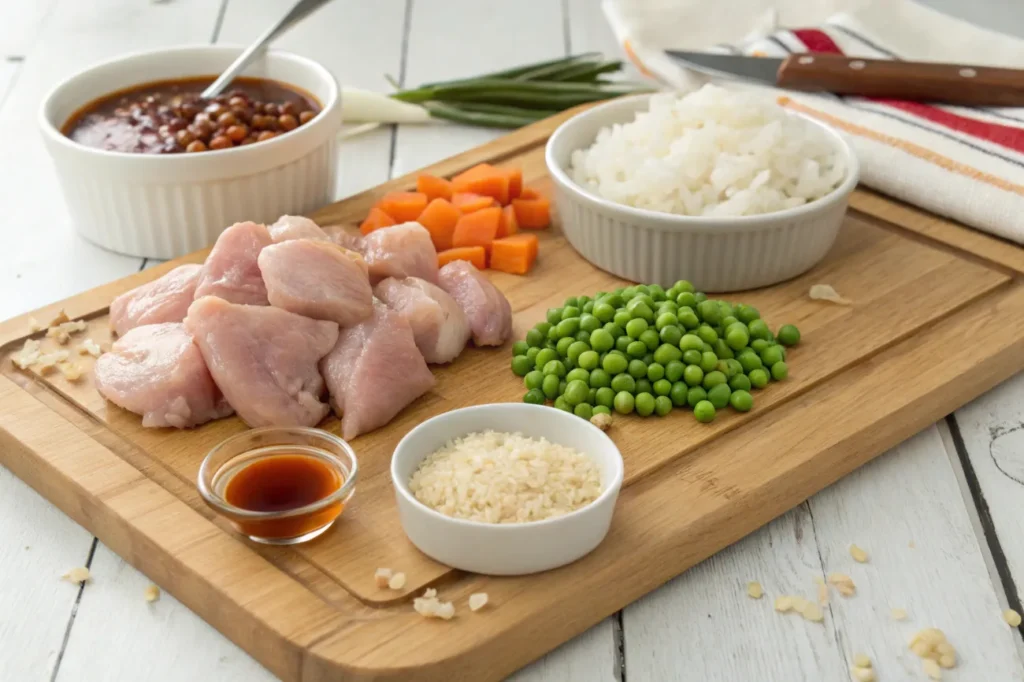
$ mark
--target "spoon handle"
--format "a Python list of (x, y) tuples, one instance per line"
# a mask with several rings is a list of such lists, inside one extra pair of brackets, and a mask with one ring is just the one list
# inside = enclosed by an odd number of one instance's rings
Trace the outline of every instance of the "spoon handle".
[(331, 0), (299, 0), (286, 15), (273, 25), (253, 43), (208, 87), (201, 94), (202, 99), (212, 99), (218, 95), (238, 76), (244, 71), (252, 60), (265, 49), (270, 42), (312, 13)]

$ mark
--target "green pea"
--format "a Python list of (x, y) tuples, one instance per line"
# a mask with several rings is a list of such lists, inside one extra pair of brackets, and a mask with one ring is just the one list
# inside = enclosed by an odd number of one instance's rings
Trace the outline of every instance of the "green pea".
[(685, 291), (676, 296), (676, 303), (681, 307), (688, 307), (692, 309), (697, 305), (697, 300), (695, 295), (693, 292)]
[(593, 406), (585, 402), (583, 402), (576, 405), (573, 410), (574, 414), (579, 417), (589, 420), (593, 415)]
[(707, 324), (703, 324), (698, 328), (696, 333), (703, 343), (712, 344), (718, 339), (718, 335), (712, 327)]
[(745, 374), (740, 373), (730, 377), (728, 384), (730, 388), (734, 391), (740, 390), (749, 391), (752, 385), (750, 379)]
[(638, 339), (642, 333), (646, 331), (649, 326), (647, 321), (641, 318), (634, 318), (627, 323), (625, 327), (626, 334), (633, 339)]
[(590, 385), (595, 388), (608, 387), (611, 383), (611, 375), (603, 369), (599, 367), (590, 370)]
[(602, 323), (598, 318), (590, 314), (583, 314), (580, 318), (580, 330), (592, 332), (602, 327)]
[(700, 368), (706, 373), (714, 371), (717, 368), (718, 360), (717, 356), (714, 352), (708, 351), (703, 352), (701, 357)]
[(645, 365), (649, 365), (655, 362), (653, 353), (648, 352), (641, 358)]
[(715, 418), (715, 407), (709, 400), (703, 400), (694, 405), (694, 415), (698, 422), (709, 423)]
[(608, 332), (612, 337), (614, 339), (623, 336), (625, 333), (623, 328), (613, 322), (608, 322), (603, 326), (603, 330)]
[(706, 294), (702, 292), (695, 292), (695, 299), (696, 305), (703, 301), (708, 300), (708, 298)]
[(633, 317), (626, 309), (620, 309), (615, 314), (613, 318), (613, 323), (624, 329), (629, 322)]
[(534, 363), (531, 363), (528, 357), (524, 355), (517, 355), (512, 358), (511, 365), (512, 371), (518, 376), (526, 376), (529, 371), (534, 368)]
[(647, 352), (647, 346), (641, 341), (631, 341), (627, 346), (626, 351), (627, 355), (636, 358), (642, 358)]
[(626, 371), (628, 367), (628, 362), (626, 358), (620, 355), (614, 354), (608, 354), (602, 362), (602, 367), (606, 373), (612, 376), (618, 375)]
[(758, 318), (747, 322), (750, 334), (753, 339), (761, 339), (770, 341), (773, 338), (769, 327), (762, 319)]
[(745, 348), (750, 339), (749, 333), (745, 325), (741, 321), (731, 325), (726, 329), (725, 340), (729, 347), (735, 350), (739, 350)]
[(745, 372), (749, 374), (752, 371), (763, 367), (763, 363), (760, 357), (752, 351), (741, 353), (737, 358)]
[(579, 367), (568, 372), (565, 378), (567, 382), (572, 382), (578, 380), (582, 381), (589, 386), (589, 372), (586, 370)]
[(691, 364), (686, 367), (684, 371), (683, 379), (686, 384), (690, 386), (696, 386), (702, 384), (704, 373), (700, 366)]
[(546, 402), (546, 398), (542, 391), (536, 388), (527, 391), (523, 399), (524, 402), (532, 404), (543, 404)]
[(687, 403), (687, 396), (689, 388), (686, 384), (681, 381), (675, 381), (672, 385), (669, 396), (673, 405), (681, 407)]
[(657, 396), (655, 399), (655, 414), (659, 416), (665, 416), (672, 410), (673, 404), (670, 398), (666, 396)]
[(558, 354), (562, 357), (567, 357), (569, 348), (576, 340), (572, 337), (566, 337), (558, 340), (556, 346), (556, 350)]
[(677, 347), (683, 335), (681, 328), (677, 326), (671, 325), (662, 328), (659, 333), (659, 337), (662, 342), (670, 344)]
[(653, 393), (653, 389), (651, 381), (645, 378), (641, 378), (636, 380), (636, 384), (634, 394), (638, 394), (644, 392)]
[[(759, 353), (769, 346), (773, 345), (772, 341), (768, 339), (760, 338), (752, 338), (754, 339), (750, 342), (750, 346), (755, 352)], [(751, 329), (752, 333), (753, 336), (753, 329)]]
[(527, 389), (541, 388), (543, 380), (545, 375), (541, 371), (533, 369), (524, 376), (524, 384)]
[(656, 318), (655, 325), (656, 329), (660, 332), (662, 328), (672, 325), (673, 326), (678, 325), (678, 318), (674, 314), (667, 312), (663, 312)]
[(714, 346), (709, 343), (702, 343), (702, 347), (701, 349), (702, 353), (708, 352), (713, 353), (714, 353)]
[(570, 318), (564, 319), (556, 326), (558, 337), (561, 338), (569, 336), (574, 336), (579, 330), (580, 320), (577, 316)]
[(624, 334), (624, 335), (617, 337), (615, 341), (615, 348), (621, 352), (626, 353), (628, 348), (633, 341), (630, 337)]
[(649, 323), (654, 323), (654, 314), (651, 306), (642, 297), (637, 297), (630, 301), (627, 305), (626, 309), (634, 320), (637, 318), (643, 319)]
[(512, 347), (514, 356), (525, 356), (529, 348), (529, 344), (525, 341), (515, 341)]
[(768, 372), (763, 369), (759, 368), (748, 372), (748, 377), (753, 388), (759, 389), (765, 387), (769, 382), (769, 377)]
[(562, 410), (568, 412), (572, 412), (572, 408), (569, 406), (564, 397), (560, 396), (554, 399), (554, 408)]
[(558, 359), (558, 354), (555, 350), (548, 348), (544, 348), (538, 352), (535, 358), (535, 368), (543, 370), (544, 367), (549, 361)]
[(575, 363), (583, 352), (590, 350), (590, 346), (586, 342), (580, 341), (575, 341), (567, 348), (567, 358)]
[(653, 352), (661, 343), (660, 337), (657, 331), (653, 329), (648, 329), (640, 335), (639, 340), (644, 343), (649, 351)]
[(783, 361), (775, 362), (771, 367), (771, 375), (773, 379), (780, 381), (786, 379), (788, 375), (788, 365)]
[(561, 336), (559, 335), (558, 326), (552, 326), (548, 331), (546, 335), (546, 339), (550, 341), (557, 341)]
[(593, 314), (600, 322), (605, 323), (612, 321), (616, 312), (614, 307), (605, 302), (599, 302), (594, 305)]
[(582, 308), (587, 303), (592, 301), (591, 297), (584, 295), (577, 297), (577, 301), (576, 306)]
[(666, 300), (658, 303), (659, 309), (659, 314), (669, 313), (674, 314), (678, 311), (678, 306), (675, 302), (674, 297), (672, 297), (672, 300)]
[(638, 379), (646, 376), (647, 372), (647, 366), (641, 359), (632, 359), (629, 363), (627, 372), (634, 378)]
[(648, 287), (651, 296), (656, 302), (660, 300), (665, 300), (665, 292), (664, 288), (657, 284), (649, 284)]
[(702, 385), (705, 389), (710, 391), (714, 386), (727, 383), (727, 379), (723, 373), (718, 371), (712, 371), (704, 375)]
[(595, 399), (595, 404), (609, 407), (613, 407), (614, 403), (615, 391), (609, 387), (601, 387), (596, 390)]
[(559, 395), (558, 391), (560, 383), (560, 378), (556, 375), (551, 374), (547, 375), (543, 375), (541, 389), (547, 398), (554, 399)]
[(655, 362), (663, 365), (667, 365), (671, 362), (680, 360), (683, 356), (683, 352), (675, 345), (664, 343), (655, 348), (654, 357)]
[(565, 377), (567, 373), (567, 370), (563, 362), (558, 359), (547, 361), (542, 370), (543, 375), (552, 375), (561, 378)]
[(589, 301), (582, 306), (581, 307), (581, 314), (592, 314), (593, 309), (595, 305), (595, 301)]
[(665, 377), (665, 366), (657, 362), (655, 362), (647, 366), (647, 378), (651, 381), (657, 381)]
[(674, 283), (673, 288), (683, 292), (693, 293), (695, 289), (692, 283), (687, 280), (681, 279)]
[(693, 310), (688, 307), (682, 307), (676, 314), (680, 324), (686, 329), (691, 330), (697, 329), (700, 325), (699, 319)]
[(619, 292), (624, 302), (627, 302), (637, 295), (637, 285), (632, 285), (634, 286), (629, 286), (622, 289)]
[(708, 390), (707, 398), (716, 409), (724, 409), (729, 403), (731, 391), (727, 384), (719, 384)]
[[(638, 302), (642, 302), (653, 310), (655, 306), (655, 301), (651, 295), (649, 287), (644, 291), (641, 291), (638, 286), (638, 294), (635, 298)], [(648, 321), (653, 323), (653, 319)], [(628, 310), (628, 303), (627, 308)]]
[(563, 306), (568, 307), (575, 307), (578, 305), (578, 301), (577, 297), (567, 297), (563, 303)]
[(689, 407), (693, 408), (700, 402), (706, 400), (707, 395), (705, 390), (699, 386), (695, 386), (688, 389), (686, 402)]
[(545, 321), (536, 324), (534, 328), (536, 329), (544, 335), (547, 336), (553, 324)]
[(683, 362), (689, 365), (699, 365), (702, 358), (702, 353), (698, 350), (688, 350), (683, 353), (682, 358)]
[(777, 335), (779, 342), (786, 346), (795, 346), (800, 342), (801, 334), (797, 327), (788, 323), (780, 328)]
[(614, 401), (614, 408), (616, 412), (623, 414), (628, 414), (633, 412), (635, 403), (634, 397), (630, 392), (622, 391), (616, 394)]
[(735, 313), (736, 317), (741, 321), (748, 324), (760, 318), (760, 313), (755, 307), (744, 304), (736, 305)]
[(546, 333), (542, 333), (538, 329), (534, 328), (527, 332), (525, 339), (526, 344), (530, 347), (541, 347), (546, 339)]
[(665, 378), (673, 382), (677, 382), (682, 379), (686, 365), (678, 360), (674, 360), (665, 365)]
[(546, 313), (546, 319), (548, 323), (553, 325), (558, 323), (562, 318), (563, 308), (549, 308)]
[(737, 318), (731, 315), (727, 315), (722, 318), (720, 325), (723, 329), (727, 329), (731, 324), (738, 322)]
[(603, 297), (601, 302), (610, 306), (614, 309), (617, 309), (625, 305), (625, 301), (620, 293), (612, 293)]
[(739, 361), (731, 358), (725, 360), (728, 367), (727, 377), (732, 377), (739, 374), (743, 374), (743, 370), (742, 366)]
[(581, 314), (580, 309), (574, 305), (566, 305), (562, 310), (561, 319), (562, 321), (573, 318), (578, 318)]
[(575, 380), (567, 383), (563, 396), (569, 405), (574, 406), (585, 401), (589, 395), (589, 386), (583, 381), (579, 380)]
[(563, 379), (559, 381), (558, 394), (562, 396), (565, 392), (567, 386), (567, 382)]
[(593, 350), (588, 350), (580, 353), (576, 361), (578, 366), (584, 370), (591, 371), (598, 367), (599, 361), (599, 356), (597, 352)]
[(526, 357), (535, 363), (536, 357), (539, 353), (541, 349), (538, 347), (533, 347), (531, 346), (526, 353)]
[(711, 300), (706, 300), (697, 304), (697, 312), (702, 320), (709, 325), (716, 325), (720, 323), (723, 316), (717, 301)]
[(753, 396), (746, 390), (734, 390), (730, 396), (729, 402), (734, 409), (740, 412), (747, 412), (753, 407)]
[(611, 388), (618, 393), (624, 391), (631, 393), (635, 392), (636, 384), (635, 378), (628, 374), (618, 374), (611, 379)]
[(660, 396), (667, 396), (671, 393), (672, 383), (665, 379), (660, 379), (653, 382), (653, 390), (655, 395)]
[(655, 397), (648, 392), (638, 393), (635, 399), (635, 408), (638, 415), (643, 416), (648, 416), (654, 412), (655, 404)]
[(679, 343), (680, 348), (684, 353), (689, 350), (695, 350), (700, 351), (704, 344), (701, 338), (697, 335), (688, 333), (682, 337)]
[(598, 329), (591, 333), (590, 344), (591, 348), (598, 352), (606, 352), (614, 347), (615, 340), (611, 333), (604, 329)]
[(712, 344), (715, 354), (721, 359), (726, 359), (733, 358), (734, 354), (733, 349), (722, 339), (720, 338)]
[(771, 367), (775, 364), (783, 361), (782, 347), (777, 345), (772, 345), (760, 352), (760, 356), (765, 366)]
[(595, 405), (593, 408), (593, 415), (602, 414), (606, 414), (611, 415), (611, 410), (610, 406), (600, 405)]

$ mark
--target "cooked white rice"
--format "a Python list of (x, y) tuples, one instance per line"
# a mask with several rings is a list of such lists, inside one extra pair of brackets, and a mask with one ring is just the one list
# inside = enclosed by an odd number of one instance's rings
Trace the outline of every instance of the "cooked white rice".
[(797, 206), (819, 198), (834, 190), (846, 175), (845, 162), (823, 130), (792, 114), (761, 94), (733, 91), (707, 84), (699, 90), (681, 97), (668, 92), (651, 96), (649, 111), (638, 113), (634, 121), (602, 129), (591, 147), (572, 153), (570, 174), (578, 184), (613, 202), (654, 211), (693, 216), (735, 216), (767, 213)]
[(513, 434), (485, 431), (449, 441), (444, 447), (425, 458), (411, 478), (409, 488), (418, 501), (447, 516), (487, 523), (519, 523), (537, 521), (566, 514), (593, 502), (601, 493), (600, 471), (592, 459), (574, 449), (517, 433)]

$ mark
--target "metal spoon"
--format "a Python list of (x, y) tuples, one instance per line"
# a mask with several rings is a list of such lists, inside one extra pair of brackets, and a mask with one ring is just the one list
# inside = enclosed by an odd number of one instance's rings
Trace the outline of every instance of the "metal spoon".
[(292, 9), (253, 43), (209, 86), (199, 95), (204, 99), (211, 99), (217, 96), (238, 76), (245, 70), (252, 60), (262, 52), (269, 43), (325, 4), (331, 0), (299, 0)]

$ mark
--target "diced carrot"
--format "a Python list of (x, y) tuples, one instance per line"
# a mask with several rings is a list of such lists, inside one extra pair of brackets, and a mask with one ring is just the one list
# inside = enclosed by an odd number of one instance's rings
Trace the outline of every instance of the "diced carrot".
[(485, 269), (487, 264), (485, 247), (480, 246), (473, 246), (469, 247), (454, 248), (438, 252), (438, 266), (439, 268), (455, 260), (466, 260), (473, 264), (476, 268), (481, 270)]
[(451, 178), (454, 192), (473, 193), (491, 197), (503, 205), (508, 203), (509, 195), (510, 177), (507, 172), (496, 168), (488, 164), (479, 164)]
[(524, 199), (536, 199), (542, 197), (535, 189), (527, 187), (523, 187), (520, 192), (519, 198)]
[(423, 211), (426, 207), (428, 202), (426, 194), (418, 192), (393, 192), (387, 194), (377, 203), (376, 207), (382, 210), (399, 223), (414, 221)]
[(416, 187), (418, 192), (426, 195), (429, 201), (439, 198), (451, 201), (453, 191), (451, 184), (448, 180), (428, 174), (422, 174), (417, 177), (417, 182)]
[(504, 238), (515, 234), (519, 232), (519, 228), (514, 209), (511, 205), (502, 208), (501, 219), (499, 223), (497, 238)]
[(490, 247), (496, 236), (501, 217), (501, 207), (491, 207), (463, 215), (456, 225), (452, 241), (452, 247), (481, 246), (489, 251)]
[(461, 211), (449, 202), (442, 198), (435, 198), (418, 217), (417, 221), (429, 231), (436, 250), (441, 251), (452, 248), (452, 240), (456, 224), (462, 216)]
[(491, 197), (470, 193), (466, 193), (454, 192), (451, 202), (464, 214), (466, 214), (495, 206), (495, 200)]
[(504, 272), (522, 275), (526, 274), (532, 269), (539, 250), (538, 240), (535, 234), (521, 233), (508, 237), (495, 240), (491, 246), (490, 268)]
[(509, 191), (508, 193), (509, 201), (520, 197), (523, 189), (522, 180), (522, 172), (521, 168), (507, 169), (507, 171), (509, 178)]
[(374, 230), (395, 225), (396, 221), (388, 214), (379, 208), (373, 207), (369, 212), (366, 218), (360, 226), (360, 231), (363, 235), (367, 235)]
[(547, 228), (550, 223), (550, 203), (546, 198), (541, 197), (534, 199), (518, 199), (511, 201), (519, 227), (523, 229), (540, 229)]

